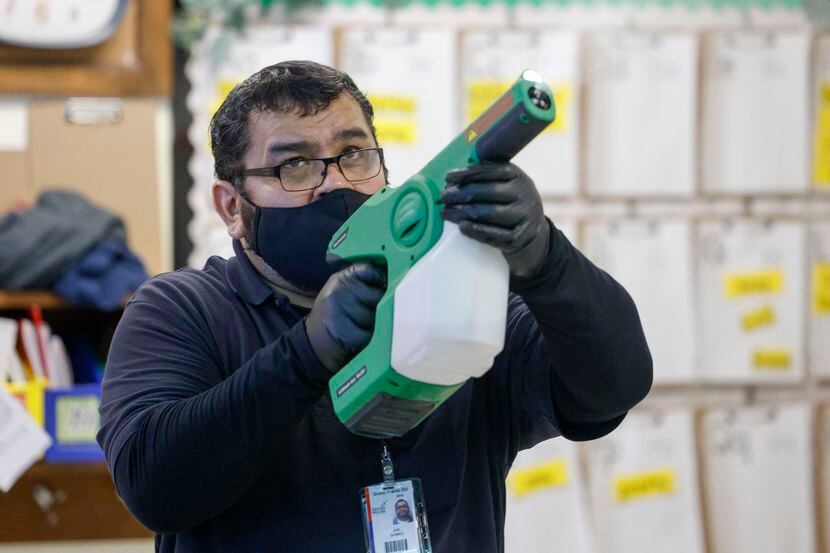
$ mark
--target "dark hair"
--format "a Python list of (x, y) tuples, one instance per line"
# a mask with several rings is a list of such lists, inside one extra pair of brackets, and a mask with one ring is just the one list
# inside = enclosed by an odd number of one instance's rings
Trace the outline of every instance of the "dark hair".
[(287, 61), (263, 68), (232, 89), (212, 118), (210, 125), (211, 146), (214, 158), (216, 178), (232, 182), (237, 189), (242, 188), (242, 179), (236, 176), (241, 169), (242, 160), (249, 146), (248, 120), (251, 113), (272, 111), (286, 113), (295, 112), (302, 116), (313, 115), (324, 109), (345, 92), (351, 95), (359, 105), (376, 142), (376, 133), (373, 123), (373, 109), (366, 97), (347, 74), (330, 67), (310, 61)]

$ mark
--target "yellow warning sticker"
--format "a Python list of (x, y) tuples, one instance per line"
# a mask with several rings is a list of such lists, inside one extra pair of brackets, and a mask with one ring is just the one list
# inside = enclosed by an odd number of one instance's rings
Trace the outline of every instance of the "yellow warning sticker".
[(47, 383), (45, 379), (40, 378), (20, 383), (7, 383), (5, 386), (8, 391), (17, 398), (36, 422), (42, 427), (44, 426), (44, 393)]
[(785, 372), (790, 370), (792, 366), (792, 353), (790, 348), (759, 348), (752, 352), (752, 364), (755, 369), (761, 371), (772, 371)]
[(208, 113), (211, 118), (224, 101), (227, 96), (236, 84), (242, 82), (245, 78), (240, 76), (240, 77), (232, 79), (220, 79), (215, 83), (214, 92), (214, 96), (208, 106)]
[[(480, 79), (468, 83), (466, 94), (467, 98), (466, 111), (467, 122), (472, 122), (512, 86), (513, 81)], [(566, 126), (568, 107), (572, 98), (571, 87), (568, 83), (560, 83), (556, 86), (552, 86), (553, 97), (556, 110), (556, 119), (542, 132), (565, 132)]]
[(417, 125), (412, 121), (398, 121), (383, 119), (376, 119), (375, 124), (379, 143), (382, 145), (411, 145), (417, 142)]
[(376, 112), (388, 112), (415, 113), (417, 110), (417, 100), (414, 96), (409, 96), (385, 94), (369, 94), (367, 97)]
[(742, 326), (745, 331), (751, 331), (774, 324), (776, 317), (775, 312), (769, 305), (746, 313), (741, 318)]
[(813, 280), (812, 284), (813, 296), (813, 309), (816, 314), (821, 315), (830, 315), (830, 263), (816, 263), (813, 268)]
[[(214, 91), (213, 96), (208, 102), (206, 108), (208, 116), (211, 119), (221, 106), (227, 96), (236, 84), (240, 83), (245, 79), (244, 75), (237, 78), (227, 78), (217, 80), (214, 84)], [(211, 142), (209, 129), (204, 129), (205, 141), (203, 146), (207, 151), (211, 152)]]
[(673, 494), (676, 489), (676, 471), (671, 469), (662, 469), (653, 471), (620, 476), (615, 477), (613, 483), (615, 500), (620, 503), (656, 496)]
[(512, 85), (512, 81), (488, 80), (477, 80), (470, 83), (467, 88), (467, 107), (466, 114), (468, 123), (474, 120), (481, 114)]
[(517, 496), (523, 496), (546, 489), (566, 486), (569, 482), (569, 473), (567, 464), (564, 459), (557, 459), (549, 462), (525, 468), (512, 470), (508, 475), (507, 484), (510, 491)]
[(813, 179), (816, 187), (830, 187), (830, 83), (822, 83), (820, 87), (816, 118), (814, 141)]
[(780, 293), (784, 287), (784, 277), (782, 269), (772, 268), (768, 269), (744, 273), (739, 273), (727, 274), (724, 279), (724, 289), (726, 297), (730, 299), (753, 294), (761, 294)]
[(367, 96), (373, 107), (375, 116), (374, 122), (380, 144), (384, 146), (401, 145), (407, 146), (415, 144), (418, 140), (418, 106), (417, 97), (397, 94), (381, 94), (371, 93)]

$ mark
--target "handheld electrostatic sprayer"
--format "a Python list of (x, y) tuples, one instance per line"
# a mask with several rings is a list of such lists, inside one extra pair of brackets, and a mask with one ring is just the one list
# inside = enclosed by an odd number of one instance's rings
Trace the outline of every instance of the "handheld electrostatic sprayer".
[(329, 385), (335, 414), (354, 434), (383, 439), (401, 435), (414, 428), (470, 378), (485, 374), (503, 347), (508, 299), (509, 268), (500, 250), (463, 236), (455, 224), (441, 220), (439, 199), (448, 171), (486, 161), (507, 162), (556, 118), (552, 92), (536, 71), (526, 70), (508, 90), (416, 174), (398, 187), (385, 186), (366, 201), (340, 228), (329, 243), (327, 259), (334, 262), (370, 261), (387, 266), (387, 289), (377, 305), (374, 332), (367, 346), (331, 378)]

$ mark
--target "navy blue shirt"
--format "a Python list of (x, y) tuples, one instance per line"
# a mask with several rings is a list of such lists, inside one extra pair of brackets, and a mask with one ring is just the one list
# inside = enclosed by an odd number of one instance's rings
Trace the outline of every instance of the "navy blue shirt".
[[(99, 438), (120, 496), (139, 521), (157, 533), (156, 548), (163, 553), (254, 552), (353, 553), (365, 551), (358, 490), (381, 481), (381, 441), (353, 435), (336, 419), (326, 387), (330, 374), (313, 353), (306, 334), (302, 311), (265, 283), (235, 243), (236, 258), (211, 258), (203, 270), (186, 269), (158, 276), (143, 286), (129, 303), (113, 339), (104, 384)], [(505, 345), (488, 374), (469, 381), (424, 422), (401, 438), (388, 440), (398, 478), (422, 478), (434, 550), (439, 553), (494, 553), (503, 551), (506, 475), (517, 452), (558, 434), (573, 440), (594, 439), (612, 430), (651, 387), (651, 359), (634, 303), (622, 287), (580, 254), (551, 223), (551, 247), (544, 267), (532, 278), (512, 280)]]

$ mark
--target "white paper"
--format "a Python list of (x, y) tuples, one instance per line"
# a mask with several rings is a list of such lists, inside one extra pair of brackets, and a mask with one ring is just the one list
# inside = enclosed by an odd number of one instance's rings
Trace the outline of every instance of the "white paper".
[(697, 80), (698, 41), (695, 35), (687, 32), (665, 33), (605, 33), (591, 34), (588, 46), (588, 68), (585, 155), (586, 182), (589, 192), (594, 195), (617, 196), (639, 195), (676, 197), (693, 195), (696, 156)]
[(579, 467), (576, 444), (560, 437), (545, 441), (528, 450), (520, 451), (511, 468), (511, 475), (532, 474), (532, 470), (544, 472), (551, 463), (560, 463), (560, 469), (567, 479), (553, 485), (541, 485), (518, 495), (508, 476), (506, 507), (505, 534), (505, 553), (540, 553), (552, 551), (561, 551), (571, 553), (588, 553), (592, 552), (588, 523), (585, 486)]
[(26, 381), (26, 375), (22, 364), (17, 354), (11, 354), (6, 360), (5, 373), (11, 383), (22, 383)]
[(0, 492), (8, 492), (21, 475), (41, 456), (51, 444), (51, 439), (33, 420), (18, 401), (6, 390), (4, 386), (0, 386)]
[(752, 552), (757, 553), (815, 553), (814, 488), (811, 434), (813, 429), (808, 405), (790, 405), (782, 407), (748, 407), (733, 409), (718, 409), (706, 413), (702, 421), (703, 454), (706, 476), (705, 489), (707, 515), (712, 553)]
[[(597, 553), (703, 553), (702, 522), (698, 496), (698, 474), (696, 462), (692, 411), (674, 410), (662, 412), (631, 412), (619, 428), (612, 433), (586, 445)], [(646, 492), (638, 484), (656, 481), (662, 483)]]
[(33, 373), (36, 378), (46, 378), (45, 372), (38, 344), (37, 331), (34, 324), (29, 319), (21, 319), (19, 328), (24, 351), (26, 358)]
[(493, 91), (499, 83), (505, 90), (526, 69), (533, 69), (540, 73), (553, 91), (556, 109), (556, 121), (532, 141), (513, 161), (532, 178), (541, 194), (556, 196), (576, 195), (578, 188), (578, 152), (580, 119), (579, 36), (575, 32), (530, 30), (514, 31), (471, 31), (462, 35), (461, 68), (462, 75), (461, 92), (462, 105), (460, 125), (466, 125), (481, 112), (481, 98), (490, 96), (486, 91)]
[(7, 379), (13, 382), (20, 382), (25, 381), (25, 374), (17, 354), (16, 349), (18, 334), (18, 325), (17, 321), (12, 319), (0, 318), (0, 383)]
[(625, 219), (586, 225), (585, 253), (598, 265), (624, 286), (632, 297), (637, 307), (654, 363), (654, 381), (658, 383), (675, 383), (692, 380), (694, 376), (694, 296), (691, 224), (687, 221), (675, 220), (669, 221)]
[(50, 359), (50, 368), (51, 372), (52, 388), (70, 388), (74, 383), (74, 379), (69, 356), (62, 339), (56, 335), (52, 335), (48, 342), (48, 352)]
[[(699, 224), (697, 249), (698, 281), (697, 301), (698, 307), (699, 365), (703, 378), (714, 381), (743, 382), (792, 382), (800, 380), (804, 374), (804, 305), (805, 231), (803, 223), (741, 219), (717, 222), (709, 221)], [(730, 293), (730, 286), (744, 283), (748, 292)], [(778, 286), (769, 285), (777, 279)]]
[(456, 84), (457, 77), (456, 42), (455, 33), (448, 29), (434, 30), (421, 30), (414, 28), (368, 30), (347, 30), (342, 33), (339, 48), (339, 67), (352, 77), (358, 87), (368, 95), (375, 111), (374, 121), (384, 152), (391, 185), (399, 185), (418, 171), (456, 136), (462, 129), (458, 122)]
[(211, 255), (233, 256), (232, 243), (224, 224), (214, 210), (211, 195), (211, 188), (214, 182), (214, 162), (209, 145), (208, 130), (210, 119), (231, 87), (266, 66), (289, 60), (310, 60), (333, 66), (333, 31), (324, 28), (269, 24), (249, 27), (243, 34), (233, 35), (224, 56), (218, 55), (220, 43), (229, 37), (212, 27), (192, 50), (185, 71), (191, 86), (186, 102), (193, 118), (188, 134), (194, 152), (189, 163), (189, 171), (194, 183), (188, 193), (188, 203), (193, 213), (187, 229), (194, 247), (187, 263), (200, 268)]
[(0, 384), (6, 379), (11, 377), (8, 366), (10, 362), (10, 358), (14, 355), (16, 356), (15, 347), (17, 340), (17, 321), (10, 319), (0, 318)]
[(809, 228), (808, 242), (809, 258), (809, 277), (810, 281), (808, 306), (809, 341), (808, 353), (810, 374), (823, 379), (830, 378), (830, 309), (827, 304), (830, 293), (830, 223), (813, 223)]
[(7, 98), (5, 99), (0, 99), (0, 151), (25, 151), (28, 147), (28, 102), (24, 99)]
[(746, 32), (715, 33), (704, 44), (702, 124), (702, 184), (707, 192), (723, 194), (774, 193), (796, 193), (808, 191), (809, 186), (808, 170), (810, 157), (809, 138), (809, 60), (810, 38), (807, 32)]

